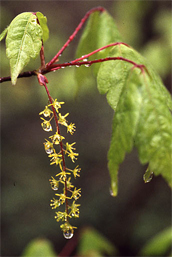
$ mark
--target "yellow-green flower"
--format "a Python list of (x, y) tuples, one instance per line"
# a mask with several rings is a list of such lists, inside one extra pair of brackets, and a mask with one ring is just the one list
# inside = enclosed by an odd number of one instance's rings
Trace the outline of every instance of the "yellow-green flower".
[[(71, 178), (70, 176), (66, 182), (67, 186), (68, 191), (69, 190), (74, 187), (70, 181), (71, 179)], [(65, 184), (64, 180), (63, 182), (62, 180), (61, 183)], [(71, 173), (66, 173), (69, 174)]]
[(76, 217), (74, 218), (79, 218), (79, 208), (77, 208), (81, 205), (79, 204), (75, 204), (75, 202), (74, 200), (72, 204), (69, 208), (71, 209), (70, 215)]
[(53, 112), (47, 107), (49, 106), (45, 106), (45, 108), (41, 113), (40, 111), (39, 115), (44, 115), (46, 117), (52, 116), (51, 115)]
[(59, 118), (58, 122), (62, 125), (66, 126), (67, 128), (68, 125), (66, 119), (66, 117), (70, 114), (68, 113), (63, 116), (62, 117), (61, 113), (59, 113)]
[(41, 117), (41, 119), (44, 121), (41, 123), (41, 127), (42, 125), (43, 130), (47, 132), (52, 131), (52, 127), (49, 119), (49, 121), (48, 121)]
[(67, 220), (68, 214), (66, 212), (62, 212), (58, 211), (60, 212), (56, 212), (56, 216), (55, 217), (58, 223), (60, 220), (65, 221)]
[(68, 157), (70, 157), (73, 163), (74, 162), (76, 161), (74, 160), (77, 160), (76, 156), (80, 155), (78, 153), (70, 152), (69, 154), (68, 152)]
[(60, 166), (61, 168), (62, 157), (61, 159), (62, 155), (60, 154), (55, 153), (48, 155), (51, 159), (50, 161), (51, 161), (50, 165), (51, 165), (55, 164)]
[(57, 145), (64, 139), (66, 139), (64, 137), (59, 134), (58, 133), (57, 131), (54, 135), (49, 137), (52, 141), (53, 143)]
[(67, 126), (67, 132), (69, 132), (72, 136), (73, 134), (76, 129), (76, 127), (74, 123), (69, 123), (71, 124)]
[(50, 203), (51, 208), (54, 209), (58, 208), (61, 204), (60, 203), (57, 199), (53, 198), (53, 200), (49, 200), (53, 203)]
[(81, 187), (80, 189), (76, 189), (76, 186), (74, 190), (72, 193), (71, 199), (72, 198), (74, 198), (76, 201), (81, 195)]
[(77, 168), (80, 166), (78, 164), (73, 171), (73, 174), (76, 179), (77, 175), (79, 177), (81, 176), (78, 174), (81, 170), (81, 168)]
[(67, 199), (71, 199), (71, 198), (66, 196), (65, 193), (60, 193), (62, 194), (56, 194), (54, 195), (59, 196), (59, 200), (60, 204), (61, 204), (65, 203), (66, 197)]
[(60, 176), (60, 180), (61, 180), (65, 181), (66, 179), (66, 175), (70, 175), (70, 173), (63, 170), (62, 170), (62, 167), (61, 169), (62, 171), (56, 175), (56, 176)]
[(62, 107), (60, 106), (65, 103), (63, 102), (58, 102), (56, 98), (53, 103), (47, 106), (49, 106), (53, 105), (53, 106), (55, 109), (58, 114), (58, 109)]
[(65, 147), (66, 145), (66, 152), (74, 152), (72, 151), (77, 149), (72, 147), (74, 146), (73, 145), (77, 143), (75, 142), (71, 144), (70, 145), (67, 141)]

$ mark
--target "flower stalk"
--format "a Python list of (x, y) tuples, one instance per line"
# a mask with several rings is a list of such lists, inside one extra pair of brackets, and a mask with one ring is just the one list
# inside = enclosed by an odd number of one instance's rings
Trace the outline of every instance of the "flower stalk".
[[(57, 193), (54, 195), (58, 198), (52, 198), (50, 205), (53, 209), (60, 208), (65, 205), (65, 210), (56, 212), (55, 218), (58, 222), (60, 221), (65, 222), (60, 226), (63, 232), (65, 238), (69, 239), (73, 236), (73, 232), (76, 228), (69, 224), (69, 219), (79, 217), (79, 208), (80, 204), (74, 203), (81, 197), (81, 188), (77, 189), (71, 182), (71, 174), (75, 179), (79, 175), (80, 169), (78, 165), (72, 170), (66, 167), (65, 157), (70, 159), (73, 163), (76, 161), (79, 154), (73, 151), (77, 149), (73, 146), (77, 143), (71, 143), (65, 142), (65, 137), (61, 135), (60, 126), (66, 127), (66, 132), (73, 135), (76, 127), (74, 123), (67, 124), (69, 123), (66, 119), (70, 113), (64, 114), (63, 116), (59, 110), (64, 102), (59, 102), (55, 99), (54, 101), (50, 94), (47, 85), (48, 81), (47, 81), (46, 77), (41, 74), (38, 74), (38, 80), (40, 84), (44, 86), (47, 94), (49, 103), (39, 115), (44, 117), (40, 117), (43, 122), (41, 123), (43, 130), (47, 132), (52, 131), (51, 122), (54, 118), (56, 129), (55, 133), (48, 138), (44, 143), (44, 147), (47, 154), (50, 159), (50, 165), (54, 165), (59, 166), (60, 170), (61, 171), (56, 174), (56, 178), (52, 177), (49, 181), (52, 189), (56, 191), (62, 188), (62, 193)], [(56, 151), (57, 146), (60, 150)]]

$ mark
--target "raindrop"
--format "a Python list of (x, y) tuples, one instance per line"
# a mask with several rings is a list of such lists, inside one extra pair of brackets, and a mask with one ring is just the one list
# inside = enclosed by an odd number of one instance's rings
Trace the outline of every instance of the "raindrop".
[(76, 67), (80, 67), (80, 65), (75, 65)]
[(110, 190), (110, 195), (113, 196), (114, 196), (114, 194), (111, 188), (110, 188), (109, 192)]
[(110, 194), (112, 197), (116, 197), (117, 195), (117, 185), (115, 181), (113, 181), (110, 188)]
[(90, 64), (85, 64), (85, 67), (90, 67)]
[(79, 212), (77, 210), (74, 214), (73, 212), (72, 215), (74, 218), (78, 218), (79, 216)]
[(45, 151), (48, 155), (53, 153), (53, 151), (54, 153), (53, 148), (49, 148), (45, 149)]
[(58, 186), (55, 184), (51, 184), (52, 191), (53, 190), (55, 191), (58, 190)]
[(86, 58), (84, 59), (82, 60), (84, 61), (88, 61), (88, 59)]
[(43, 130), (47, 132), (51, 131), (52, 129), (52, 128), (51, 124), (47, 122), (43, 122), (42, 125)]
[(148, 167), (144, 175), (143, 174), (143, 179), (145, 183), (147, 183), (151, 181), (153, 177), (153, 171), (152, 173), (149, 169), (149, 167)]
[(44, 143), (44, 148), (46, 153), (49, 154), (53, 153), (54, 151), (53, 143), (52, 143), (48, 141), (49, 142)]
[(73, 229), (69, 228), (69, 229), (63, 232), (63, 236), (67, 239), (71, 239), (72, 238), (74, 233), (73, 234)]
[(62, 69), (66, 67), (62, 66), (61, 66)]

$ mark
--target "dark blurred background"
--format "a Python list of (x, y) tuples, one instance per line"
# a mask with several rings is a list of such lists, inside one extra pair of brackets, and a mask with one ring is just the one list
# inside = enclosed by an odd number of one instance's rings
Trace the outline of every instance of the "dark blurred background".
[[(77, 142), (76, 147), (80, 155), (77, 162), (82, 169), (81, 177), (75, 181), (75, 185), (82, 188), (82, 198), (78, 201), (81, 205), (80, 218), (73, 223), (78, 227), (78, 231), (87, 226), (94, 227), (108, 238), (119, 250), (119, 256), (134, 256), (149, 239), (171, 224), (171, 193), (170, 189), (162, 177), (154, 177), (150, 183), (145, 185), (142, 178), (146, 168), (139, 163), (136, 150), (126, 156), (125, 162), (121, 165), (119, 173), (119, 195), (114, 199), (109, 192), (110, 180), (107, 165), (107, 153), (110, 141), (113, 112), (106, 102), (106, 97), (99, 95), (94, 82), (90, 88), (84, 87), (84, 80), (82, 88), (78, 92), (74, 77), (75, 68), (68, 68), (48, 75), (49, 89), (52, 96), (60, 101), (66, 101), (61, 111), (70, 113), (68, 120), (76, 124), (77, 130), (70, 140)], [(49, 185), (49, 178), (57, 173), (57, 167), (49, 165), (49, 161), (43, 147), (44, 138), (48, 138), (49, 134), (42, 130), (39, 114), (47, 103), (47, 97), (43, 88), (38, 85), (36, 78), (18, 79), (16, 86), (12, 86), (10, 82), (6, 82), (1, 85), (1, 230), (1, 244), (2, 256), (20, 256), (27, 244), (33, 239), (39, 237), (45, 237), (51, 240), (57, 253), (61, 251), (66, 243), (58, 224), (54, 218), (54, 211), (50, 208), (49, 203), (54, 194)], [(45, 44), (45, 53), (46, 61), (49, 61), (66, 41), (86, 12), (93, 7), (101, 5), (105, 7), (114, 18), (122, 36), (123, 41), (131, 45), (149, 59), (154, 67), (161, 76), (166, 87), (170, 90), (171, 82), (171, 33), (172, 29), (171, 16), (171, 1), (0, 1), (0, 14), (1, 18), (0, 33), (8, 25), (15, 16), (22, 12), (29, 11), (40, 11), (47, 17), (50, 34), (50, 38)], [(0, 51), (1, 61), (1, 76), (9, 75), (9, 62), (5, 55), (5, 45), (3, 40)], [(76, 48), (81, 32), (65, 51), (61, 60), (68, 61), (74, 58)], [(25, 70), (30, 70), (40, 67), (39, 58), (31, 61)]]

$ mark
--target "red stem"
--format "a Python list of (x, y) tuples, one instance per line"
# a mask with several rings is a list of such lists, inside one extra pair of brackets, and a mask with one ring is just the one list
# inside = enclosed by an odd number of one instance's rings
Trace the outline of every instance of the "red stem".
[[(48, 70), (50, 71), (48, 72), (53, 71), (63, 68), (61, 67), (75, 66), (88, 65), (90, 66), (95, 63), (99, 63), (107, 61), (115, 60), (119, 60), (124, 61), (130, 63), (134, 65), (134, 67), (140, 68), (143, 73), (143, 69), (145, 69), (145, 66), (143, 65), (138, 64), (133, 61), (123, 57), (105, 57), (107, 58), (103, 58), (90, 61), (85, 61), (79, 62), (81, 61), (76, 61), (77, 59), (70, 62), (65, 63), (61, 64), (56, 64), (52, 65), (51, 70)], [(85, 55), (84, 57), (81, 58), (84, 59)], [(88, 56), (87, 54), (86, 56)]]
[(42, 46), (40, 52), (41, 65), (41, 69), (44, 69), (46, 65), (45, 64), (45, 58), (44, 53), (44, 49), (43, 40), (42, 42)]
[(74, 60), (74, 61), (78, 61), (89, 58), (90, 56), (107, 48), (110, 47), (118, 45), (124, 45), (128, 47), (131, 47), (127, 44), (122, 42), (115, 42), (117, 43), (112, 43), (102, 47), (93, 51), (88, 54), (84, 55), (81, 57)]
[(58, 60), (58, 56), (59, 57), (74, 38), (76, 35), (80, 30), (81, 29), (88, 18), (93, 12), (98, 11), (102, 12), (106, 10), (102, 7), (95, 7), (97, 8), (93, 8), (87, 12), (83, 18), (81, 20), (79, 24), (73, 33), (69, 38), (64, 45), (59, 51), (53, 58), (46, 66), (47, 68), (51, 66), (52, 64)]
[[(44, 85), (46, 92), (48, 96), (49, 102), (50, 100), (51, 105), (55, 120), (57, 131), (60, 136), (60, 132), (58, 120), (55, 109), (53, 105), (52, 97), (51, 97), (47, 86), (45, 82), (43, 85)], [(63, 145), (61, 140), (59, 144), (60, 144), (60, 145), (62, 157), (63, 167), (63, 171), (66, 171), (65, 156), (64, 158)], [(65, 194), (66, 198), (65, 200), (66, 210), (67, 215), (68, 213), (68, 207), (67, 192), (67, 182), (65, 177)], [(67, 217), (67, 222), (68, 220), (68, 215)]]

